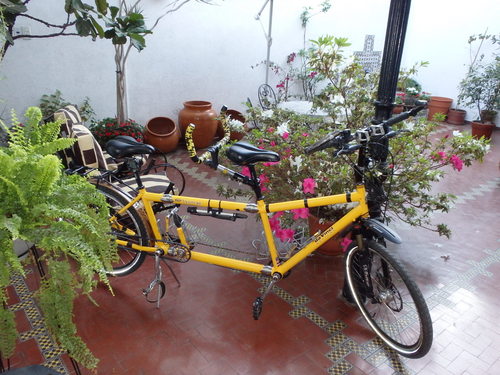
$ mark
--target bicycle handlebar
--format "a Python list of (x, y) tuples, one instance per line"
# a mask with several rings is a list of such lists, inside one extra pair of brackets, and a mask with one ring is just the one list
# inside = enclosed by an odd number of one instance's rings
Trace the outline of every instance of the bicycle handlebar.
[(193, 161), (193, 162), (201, 164), (202, 163), (206, 164), (215, 169), (217, 169), (218, 161), (218, 153), (221, 148), (229, 141), (230, 137), (230, 129), (228, 123), (227, 117), (225, 117), (225, 113), (228, 107), (223, 106), (221, 110), (221, 115), (223, 115), (221, 120), (222, 126), (224, 130), (224, 137), (220, 140), (214, 145), (210, 146), (206, 151), (199, 156), (197, 155), (197, 151), (193, 139), (193, 132), (196, 126), (194, 123), (190, 123), (186, 130), (185, 137), (188, 154)]
[(379, 124), (374, 125), (356, 132), (356, 137), (352, 135), (349, 129), (338, 131), (338, 130), (328, 134), (327, 136), (315, 143), (309, 146), (304, 149), (305, 153), (309, 154), (329, 148), (335, 148), (339, 150), (335, 153), (336, 156), (344, 154), (352, 153), (359, 149), (362, 145), (348, 145), (349, 142), (356, 138), (360, 141), (367, 142), (369, 139), (369, 135), (381, 136), (379, 139), (391, 138), (407, 130), (393, 131), (389, 127), (395, 124), (414, 116), (426, 107), (426, 104), (417, 106), (410, 110), (393, 117)]

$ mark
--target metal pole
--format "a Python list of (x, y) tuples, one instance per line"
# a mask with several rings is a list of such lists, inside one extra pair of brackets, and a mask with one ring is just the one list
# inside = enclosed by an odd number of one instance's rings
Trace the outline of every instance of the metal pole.
[(274, 0), (270, 0), (270, 4), (269, 23), (267, 37), (267, 47), (266, 68), (266, 74), (265, 83), (268, 84), (269, 73), (270, 53), (272, 42), (272, 38), (271, 34), (272, 30), (273, 10), (273, 4)]
[(381, 69), (377, 99), (375, 103), (375, 117), (374, 122), (378, 123), (391, 117), (399, 73), (409, 15), (411, 0), (391, 0), (386, 33)]

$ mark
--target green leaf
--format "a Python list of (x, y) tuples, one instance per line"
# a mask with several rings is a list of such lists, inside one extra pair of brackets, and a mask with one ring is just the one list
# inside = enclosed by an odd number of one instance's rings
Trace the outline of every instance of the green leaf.
[(91, 21), (93, 26), (97, 33), (99, 37), (99, 38), (103, 38), (105, 33), (103, 28), (92, 16)]
[(24, 4), (20, 3), (15, 3), (9, 0), (0, 0), (0, 6), (4, 6), (4, 11), (8, 13), (18, 14), (23, 13), (27, 11), (27, 7)]
[(99, 13), (105, 15), (107, 12), (109, 5), (106, 0), (95, 0), (96, 7)]
[(112, 43), (115, 45), (117, 45), (126, 44), (127, 40), (128, 39), (124, 36), (116, 36), (112, 39)]
[(113, 6), (109, 7), (109, 9), (111, 14), (111, 18), (114, 20), (119, 11), (119, 8), (115, 6)]
[(146, 47), (145, 40), (146, 39), (142, 36), (138, 34), (129, 34), (130, 40), (131, 40), (131, 44), (139, 51), (140, 51)]
[(92, 24), (90, 20), (86, 19), (78, 18), (75, 25), (78, 34), (81, 36), (87, 36), (91, 34), (92, 30)]

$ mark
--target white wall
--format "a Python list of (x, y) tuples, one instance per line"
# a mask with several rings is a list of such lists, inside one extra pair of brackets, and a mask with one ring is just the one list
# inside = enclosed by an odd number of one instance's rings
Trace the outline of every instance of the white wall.
[[(223, 103), (234, 109), (244, 109), (242, 104), (249, 96), (255, 104), (257, 88), (265, 79), (264, 67), (250, 68), (266, 57), (266, 42), (261, 24), (254, 18), (265, 0), (216, 0), (218, 5), (209, 6), (194, 2), (188, 4), (177, 12), (166, 16), (147, 39), (147, 48), (140, 53), (133, 50), (128, 63), (128, 76), (130, 116), (142, 123), (155, 116), (167, 116), (176, 120), (184, 100), (211, 100), (217, 110)], [(67, 100), (78, 103), (88, 95), (99, 118), (115, 115), (115, 98), (113, 48), (110, 41), (75, 37), (61, 37), (49, 39), (18, 40), (8, 51), (0, 67), (0, 110), (13, 108), (22, 113), (28, 105), (37, 105), (40, 95), (60, 89)], [(500, 4), (497, 0), (477, 0), (473, 4), (448, 1), (413, 0), (403, 58), (403, 66), (411, 66), (415, 61), (428, 60), (431, 66), (421, 70), (417, 78), (425, 90), (435, 95), (456, 98), (458, 83), (463, 76), (468, 58), (468, 35), (483, 32), (488, 25), (490, 32), (499, 32), (498, 19)], [(352, 44), (350, 51), (362, 50), (365, 34), (375, 34), (375, 50), (382, 50), (390, 0), (333, 0), (330, 12), (311, 18), (307, 38), (314, 38), (326, 34), (348, 37)], [(302, 47), (302, 33), (299, 16), (304, 6), (317, 4), (321, 1), (275, 0), (271, 59), (282, 63), (286, 56)], [(52, 21), (60, 22), (64, 15), (60, 0), (44, 0), (29, 5), (42, 17), (52, 15)], [(168, 1), (154, 0), (143, 0), (143, 9), (151, 24)], [(263, 12), (262, 25), (267, 28), (268, 8)], [(26, 21), (19, 19), (17, 26), (28, 25)], [(459, 23), (451, 24), (456, 17)]]

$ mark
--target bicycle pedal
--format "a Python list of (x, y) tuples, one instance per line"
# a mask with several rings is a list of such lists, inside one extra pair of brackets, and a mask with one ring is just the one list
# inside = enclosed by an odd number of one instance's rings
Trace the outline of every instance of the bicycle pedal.
[(261, 297), (257, 297), (253, 303), (252, 306), (252, 311), (254, 320), (258, 320), (262, 312), (263, 304), (263, 300)]

